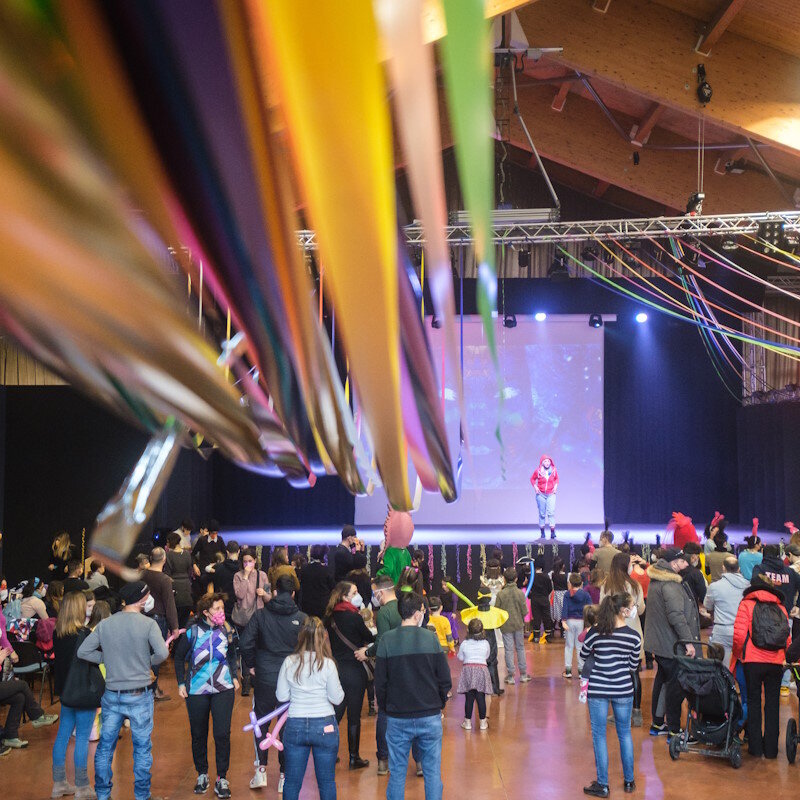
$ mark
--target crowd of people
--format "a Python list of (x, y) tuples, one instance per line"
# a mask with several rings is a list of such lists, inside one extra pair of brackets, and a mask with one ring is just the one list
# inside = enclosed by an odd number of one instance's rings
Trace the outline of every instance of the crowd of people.
[[(725, 519), (717, 515), (705, 531), (705, 544), (680, 521), (673, 546), (656, 549), (647, 561), (605, 529), (596, 548), (588, 538), (571, 565), (556, 557), (549, 569), (542, 555), (507, 564), (499, 547), (488, 557), (475, 602), (456, 615), (453, 584), (443, 575), (439, 589), (432, 587), (423, 551), (407, 548), (413, 528), (407, 515), (392, 515), (373, 575), (364, 545), (352, 526), (345, 526), (338, 546), (313, 545), (306, 556), (274, 546), (269, 563), (262, 565), (257, 551), (223, 539), (214, 520), (203, 526), (193, 543), (190, 519), (136, 561), (140, 579), (111, 588), (101, 562), (77, 560), (67, 535), (54, 539), (47, 576), (33, 576), (0, 597), (6, 604), (0, 618), (0, 704), (9, 708), (0, 736), (0, 756), (28, 746), (20, 731), (23, 711), (33, 728), (60, 723), (52, 751), (53, 797), (109, 800), (114, 781), (112, 761), (122, 727), (130, 727), (135, 797), (150, 799), (154, 703), (172, 699), (158, 683), (171, 653), (180, 698), (186, 707), (196, 779), (194, 791), (228, 799), (232, 717), (237, 692), (251, 697), (257, 724), (253, 728), (254, 766), (250, 789), (266, 788), (270, 742), (280, 737), (278, 791), (287, 800), (298, 798), (311, 753), (321, 800), (335, 799), (340, 729), (346, 730), (349, 771), (370, 767), (361, 734), (363, 712), (375, 717), (376, 774), (387, 776), (387, 800), (403, 798), (409, 757), (424, 782), (426, 798), (442, 798), (442, 722), (445, 705), (461, 697), (464, 731), (489, 730), (492, 698), (502, 696), (498, 651), (503, 648), (506, 686), (531, 682), (525, 637), (542, 647), (564, 638), (564, 680), (578, 679), (578, 698), (587, 705), (597, 776), (583, 791), (598, 798), (610, 795), (607, 726), (612, 722), (620, 745), (624, 792), (636, 791), (631, 727), (643, 726), (641, 671), (656, 667), (651, 696), (650, 735), (687, 738), (684, 703), (688, 691), (677, 676), (685, 658), (703, 658), (703, 628), (711, 628), (712, 655), (736, 678), (744, 709), (735, 731), (752, 756), (777, 757), (779, 699), (789, 692), (784, 664), (800, 660), (798, 593), (800, 589), (800, 532), (785, 548), (762, 544), (755, 528), (737, 557), (725, 533)], [(21, 646), (34, 644), (52, 670), (61, 715), (44, 713), (26, 681), (13, 675)], [(72, 780), (68, 779), (66, 757), (71, 736), (75, 739)], [(96, 741), (93, 787), (88, 774), (89, 741)], [(208, 750), (209, 722), (214, 744), (214, 773), (210, 772)], [(460, 664), (454, 689), (450, 665)]]

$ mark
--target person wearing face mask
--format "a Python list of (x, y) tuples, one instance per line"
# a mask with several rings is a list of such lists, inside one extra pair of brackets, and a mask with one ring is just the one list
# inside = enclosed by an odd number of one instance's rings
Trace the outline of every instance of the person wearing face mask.
[(210, 716), (213, 721), (217, 778), (214, 787), (215, 795), (220, 798), (231, 798), (231, 793), (227, 778), (230, 756), (231, 721), (236, 691), (239, 687), (238, 672), (237, 633), (226, 620), (223, 593), (215, 593), (203, 597), (198, 601), (195, 620), (178, 640), (175, 650), (175, 665), (179, 695), (185, 699), (190, 723), (193, 761), (198, 775), (194, 790), (195, 794), (205, 793), (209, 789), (207, 736)]
[[(142, 580), (147, 584), (153, 602), (152, 615), (158, 626), (165, 641), (171, 633), (176, 638), (179, 630), (177, 609), (172, 578), (164, 573), (164, 569), (166, 562), (166, 551), (160, 547), (155, 547), (150, 554), (150, 566), (141, 573)], [(153, 686), (155, 692), (154, 697), (156, 701), (165, 701), (171, 698), (158, 687), (159, 668), (157, 665), (154, 669), (155, 680)]]
[(328, 630), (332, 654), (337, 666), (342, 687), (346, 697), (336, 708), (337, 722), (341, 722), (346, 710), (350, 769), (360, 769), (369, 765), (369, 760), (361, 758), (359, 753), (361, 724), (360, 719), (368, 677), (371, 677), (372, 667), (369, 661), (358, 661), (357, 652), (374, 641), (374, 637), (367, 627), (359, 612), (363, 605), (363, 600), (354, 583), (343, 581), (335, 586), (330, 598), (326, 612), (325, 623)]
[[(256, 556), (252, 550), (245, 548), (241, 554), (242, 568), (233, 576), (233, 591), (235, 602), (231, 614), (231, 619), (240, 637), (246, 626), (256, 611), (264, 607), (264, 603), (268, 601), (271, 597), (267, 575), (264, 571), (256, 569)], [(241, 690), (242, 696), (248, 696), (250, 692), (250, 676), (249, 671), (243, 669), (241, 679)]]
[(551, 539), (556, 539), (555, 524), (556, 496), (559, 483), (558, 472), (552, 459), (549, 455), (542, 455), (538, 468), (529, 479), (534, 489), (537, 503), (540, 534), (540, 538), (545, 538), (545, 524), (549, 526)]
[(40, 578), (36, 577), (28, 581), (22, 591), (22, 600), (20, 606), (21, 614), (22, 618), (37, 618), (43, 620), (48, 619), (48, 613), (43, 599), (45, 591), (45, 586)]
[(158, 800), (150, 792), (152, 763), (151, 740), (153, 716), (152, 668), (168, 658), (168, 650), (157, 623), (146, 615), (155, 605), (148, 588), (142, 580), (122, 586), (119, 595), (124, 606), (122, 611), (100, 622), (78, 648), (77, 657), (96, 664), (104, 663), (106, 669), (105, 690), (101, 703), (103, 724), (95, 755), (95, 790), (99, 800), (108, 800), (112, 790), (112, 762), (121, 726), (126, 718), (130, 720), (133, 750), (134, 796), (139, 800)]

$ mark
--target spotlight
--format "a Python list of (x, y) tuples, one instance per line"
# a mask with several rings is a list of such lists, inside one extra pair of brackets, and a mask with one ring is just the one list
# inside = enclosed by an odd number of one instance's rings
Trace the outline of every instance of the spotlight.
[(640, 324), (645, 323), (648, 319), (647, 313), (643, 312), (638, 312), (635, 316), (635, 321)]
[(435, 329), (440, 329), (442, 326), (442, 321), (434, 315), (431, 320), (431, 327)]
[(565, 280), (571, 278), (563, 256), (557, 256), (548, 269), (547, 273), (547, 277), (553, 280)]
[(534, 317), (537, 322), (542, 322), (546, 320), (547, 316), (546, 312), (541, 311), (535, 313)]
[(601, 314), (590, 314), (588, 323), (591, 328), (601, 328), (603, 325), (603, 320)]
[(530, 259), (531, 254), (530, 249), (524, 250), (518, 250), (518, 264), (520, 271), (530, 268), (531, 258)]
[(697, 95), (699, 102), (704, 105), (710, 102), (713, 92), (712, 88), (706, 80), (706, 73), (704, 64), (697, 64), (697, 81), (698, 79)]
[(504, 327), (509, 328), (514, 328), (517, 326), (517, 322), (515, 314), (506, 314), (503, 319), (503, 323)]
[(770, 244), (774, 247), (779, 247), (779, 243), (783, 233), (783, 224), (777, 221), (761, 222), (758, 227), (758, 237), (766, 243), (761, 246), (764, 253), (769, 253), (771, 250)]
[(581, 260), (585, 262), (599, 259), (599, 254), (597, 248), (589, 246), (591, 247), (584, 247), (581, 252)]
[(702, 215), (702, 205), (706, 195), (702, 192), (695, 192), (688, 198), (686, 209), (686, 215), (693, 216), (698, 215)]
[(722, 239), (721, 250), (729, 252), (734, 251), (738, 249), (738, 243), (735, 237), (729, 236)]

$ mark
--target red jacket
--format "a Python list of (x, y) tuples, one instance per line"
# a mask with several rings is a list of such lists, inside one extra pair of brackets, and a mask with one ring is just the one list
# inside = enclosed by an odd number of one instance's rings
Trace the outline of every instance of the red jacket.
[[(539, 467), (533, 474), (530, 479), (532, 486), (540, 492), (548, 495), (557, 489), (559, 480), (557, 470), (551, 457), (547, 455), (543, 455), (540, 460)], [(542, 465), (545, 459), (549, 459), (551, 464), (550, 470), (545, 470)]]
[[(756, 601), (773, 603), (779, 606), (784, 615), (789, 619), (783, 604), (783, 598), (778, 592), (769, 588), (750, 587), (746, 589), (740, 603), (734, 623), (734, 629), (732, 653), (734, 658), (744, 663), (768, 663), (782, 665), (785, 661), (785, 650), (763, 650), (755, 647), (751, 640), (752, 634), (752, 619)], [(787, 641), (787, 648), (791, 641), (791, 635)]]

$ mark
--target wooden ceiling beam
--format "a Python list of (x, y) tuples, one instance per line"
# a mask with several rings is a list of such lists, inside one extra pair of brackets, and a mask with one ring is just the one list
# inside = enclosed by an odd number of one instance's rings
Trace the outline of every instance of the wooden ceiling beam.
[[(427, 43), (434, 42), (444, 37), (446, 33), (446, 27), (444, 13), (441, 0), (424, 0), (423, 7), (423, 35)], [(537, 0), (485, 0), (485, 17), (489, 19), (509, 13), (532, 3)]]
[[(576, 95), (570, 98), (570, 103), (559, 115), (542, 112), (551, 103), (552, 92), (545, 87), (529, 89), (520, 99), (520, 110), (531, 130), (531, 135), (542, 157), (561, 164), (598, 180), (672, 208), (684, 208), (689, 197), (696, 189), (696, 155), (690, 151), (679, 152), (658, 150), (643, 150), (638, 167), (634, 165), (632, 157), (635, 148), (627, 144), (611, 129), (599, 108), (591, 101)], [(768, 177), (754, 172), (737, 175), (717, 175), (710, 167), (705, 174), (705, 213), (738, 213), (756, 210), (783, 210), (786, 203), (778, 189)], [(526, 139), (516, 116), (512, 116), (510, 128), (511, 144), (522, 149), (529, 150)], [(672, 142), (682, 142), (678, 137), (672, 137)], [(633, 120), (626, 118), (623, 123), (632, 124)]]
[(632, 144), (638, 147), (642, 147), (648, 140), (652, 131), (656, 125), (664, 110), (664, 106), (656, 102), (641, 121), (631, 129), (630, 136)]
[(695, 49), (697, 53), (707, 57), (711, 54), (711, 50), (718, 41), (740, 10), (744, 7), (747, 0), (724, 0), (713, 17), (707, 25), (704, 33), (700, 38)]
[(610, 187), (610, 183), (608, 181), (598, 180), (595, 188), (593, 192), (593, 196), (597, 198), (602, 198)]
[[(615, 0), (607, 14), (598, 16), (584, 0), (560, 0), (552, 3), (539, 3), (520, 9), (517, 13), (524, 31), (531, 40), (557, 43), (564, 52), (547, 55), (551, 61), (601, 79), (615, 86), (676, 110), (696, 116), (702, 110), (695, 95), (697, 54), (686, 45), (696, 37), (696, 21), (688, 16), (647, 0)], [(800, 151), (800, 59), (730, 33), (715, 46), (713, 64), (708, 65), (708, 81), (713, 89), (713, 98), (703, 111), (708, 123), (772, 144), (796, 156)]]
[(560, 86), (558, 91), (553, 100), (551, 107), (552, 110), (559, 112), (563, 111), (569, 91), (571, 86), (571, 82), (563, 82)]

